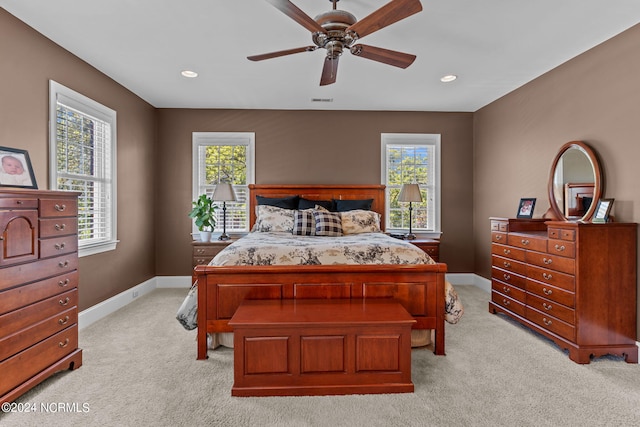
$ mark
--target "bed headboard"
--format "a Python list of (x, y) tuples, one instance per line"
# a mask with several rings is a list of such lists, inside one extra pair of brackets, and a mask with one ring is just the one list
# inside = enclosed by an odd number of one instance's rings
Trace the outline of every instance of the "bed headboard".
[(593, 201), (594, 189), (594, 183), (565, 183), (565, 216), (573, 218), (578, 217), (583, 217)]
[(255, 208), (257, 204), (256, 196), (270, 197), (273, 198), (293, 196), (297, 195), (304, 198), (312, 200), (350, 200), (373, 199), (371, 210), (381, 214), (381, 226), (384, 231), (385, 225), (385, 185), (273, 185), (251, 184), (249, 188), (250, 228), (254, 225), (256, 218)]

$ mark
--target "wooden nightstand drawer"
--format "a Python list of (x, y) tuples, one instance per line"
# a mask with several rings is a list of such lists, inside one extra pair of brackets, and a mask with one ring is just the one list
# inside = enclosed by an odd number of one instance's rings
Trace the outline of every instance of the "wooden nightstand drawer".
[(416, 239), (412, 240), (407, 240), (411, 243), (418, 247), (430, 256), (434, 261), (439, 262), (439, 249), (440, 241), (436, 239)]

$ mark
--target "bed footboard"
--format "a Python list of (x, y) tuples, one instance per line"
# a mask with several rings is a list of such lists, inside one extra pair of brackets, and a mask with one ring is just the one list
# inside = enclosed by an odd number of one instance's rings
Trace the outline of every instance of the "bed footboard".
[(302, 266), (258, 266), (236, 267), (199, 265), (195, 268), (198, 284), (198, 308), (197, 359), (207, 359), (207, 333), (232, 332), (229, 321), (244, 299), (366, 298), (393, 298), (400, 302), (416, 321), (415, 329), (435, 329), (434, 354), (445, 355), (445, 282), (446, 264), (440, 263), (431, 265), (332, 265)]

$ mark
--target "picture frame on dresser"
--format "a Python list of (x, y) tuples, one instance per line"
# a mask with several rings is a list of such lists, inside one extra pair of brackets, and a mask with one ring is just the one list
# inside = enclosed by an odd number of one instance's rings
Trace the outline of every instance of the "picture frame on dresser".
[(37, 189), (37, 185), (32, 165), (29, 156), (28, 151), (14, 148), (0, 146), (0, 187), (13, 187), (29, 189)]
[(521, 198), (518, 209), (517, 218), (532, 218), (536, 201), (536, 198)]
[(592, 222), (597, 223), (604, 223), (609, 222), (609, 216), (615, 199), (599, 199), (597, 205), (592, 221)]

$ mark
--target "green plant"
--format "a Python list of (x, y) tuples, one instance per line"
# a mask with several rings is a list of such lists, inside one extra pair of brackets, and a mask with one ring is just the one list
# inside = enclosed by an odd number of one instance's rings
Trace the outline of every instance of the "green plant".
[(216, 205), (214, 205), (212, 199), (205, 194), (201, 194), (198, 199), (192, 202), (193, 207), (189, 214), (189, 217), (195, 219), (195, 223), (199, 231), (212, 231), (216, 223), (215, 213)]

